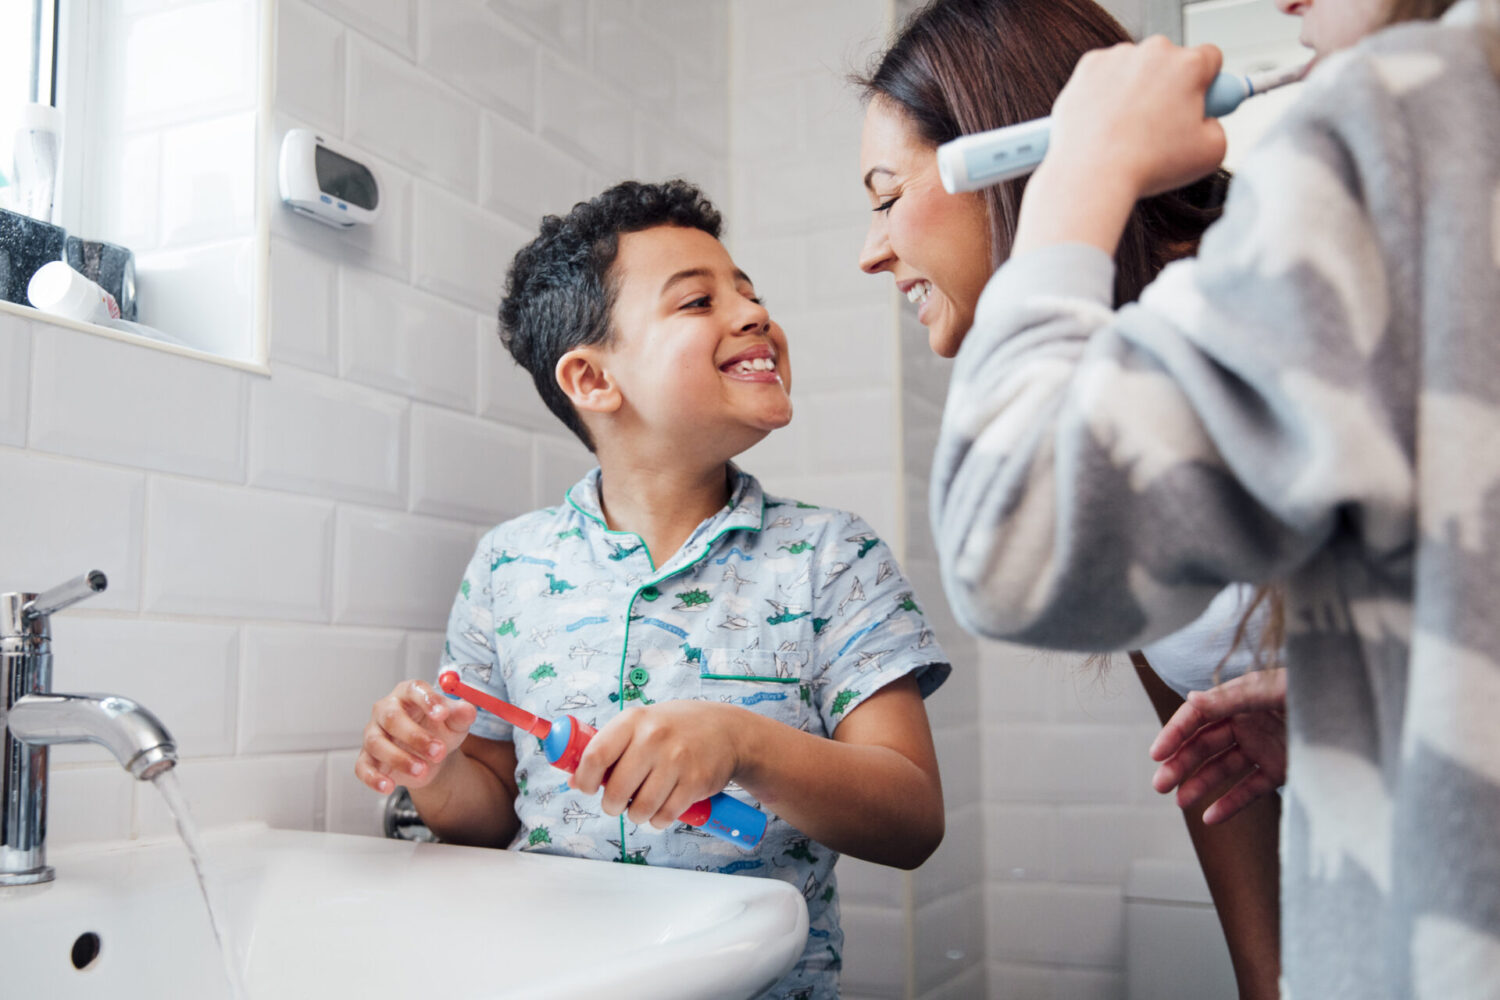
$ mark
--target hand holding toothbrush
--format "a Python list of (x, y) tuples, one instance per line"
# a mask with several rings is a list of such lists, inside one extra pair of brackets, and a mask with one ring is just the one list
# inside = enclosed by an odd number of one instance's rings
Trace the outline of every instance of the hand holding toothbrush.
[(377, 792), (390, 793), (398, 784), (414, 789), (426, 786), (435, 779), (441, 766), (463, 742), (478, 713), (468, 702), (451, 700), (422, 681), (406, 680), (396, 685), (392, 692), (374, 703), (369, 723), (365, 727), (363, 745), (355, 766), (356, 774), (362, 782)]
[(1180, 187), (1210, 173), (1221, 163), (1226, 151), (1225, 131), (1217, 119), (1205, 115), (1205, 94), (1221, 68), (1223, 54), (1212, 44), (1185, 49), (1154, 35), (1138, 45), (1122, 44), (1085, 54), (1054, 104), (1049, 145), (1045, 159), (1027, 186), (1012, 252), (1014, 256), (1044, 246), (1068, 242), (1087, 243), (1113, 254), (1137, 200)]
[(1182, 48), (1157, 35), (1137, 44), (1121, 44), (1085, 54), (1053, 105), (1052, 134), (1046, 162), (1091, 167), (1096, 174), (1111, 174), (1140, 198), (1178, 188), (1211, 172), (1221, 163), (1226, 151), (1225, 131), (1219, 119), (1205, 115), (1205, 95), (1221, 69), (1223, 53), (1213, 45)]
[(734, 779), (740, 761), (735, 714), (744, 710), (716, 702), (684, 700), (630, 708), (603, 726), (589, 744), (568, 783), (586, 795), (602, 789), (601, 808), (608, 815), (624, 813), (634, 823), (666, 830), (694, 803), (716, 794)]

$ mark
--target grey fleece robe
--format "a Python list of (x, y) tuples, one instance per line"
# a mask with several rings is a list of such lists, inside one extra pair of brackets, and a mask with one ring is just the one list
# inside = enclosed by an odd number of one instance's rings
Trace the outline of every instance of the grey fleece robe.
[(1283, 992), (1297, 1000), (1500, 997), (1500, 87), (1487, 61), (1476, 0), (1464, 0), (1442, 22), (1395, 26), (1317, 67), (1300, 102), (1243, 165), (1221, 222), (1208, 232), (1197, 258), (1169, 266), (1136, 305), (1111, 311), (1112, 260), (1092, 247), (1057, 245), (1010, 260), (989, 283), (955, 368), (931, 485), (933, 518), (948, 596), (960, 621), (974, 631), (1047, 647), (1099, 650), (1137, 647), (1189, 623), (1229, 581), (1288, 580), (1289, 775), (1283, 816)]

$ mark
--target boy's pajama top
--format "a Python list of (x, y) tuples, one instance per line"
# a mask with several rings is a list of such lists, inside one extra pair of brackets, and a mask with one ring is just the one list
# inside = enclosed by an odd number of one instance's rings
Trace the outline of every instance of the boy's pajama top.
[[(755, 478), (731, 467), (732, 491), (728, 505), (700, 525), (667, 564), (656, 566), (637, 535), (609, 530), (601, 513), (598, 468), (570, 489), (563, 504), (503, 523), (484, 536), (465, 574), (451, 614), (441, 669), (458, 669), (466, 682), (548, 719), (568, 715), (599, 728), (627, 707), (684, 698), (737, 704), (806, 732), (830, 738), (842, 719), (884, 685), (912, 673), (924, 698), (941, 684), (951, 669), (890, 550), (855, 514), (766, 496)], [(569, 790), (566, 774), (549, 764), (537, 739), (482, 710), (470, 733), (516, 744), (519, 832), (510, 849), (784, 879), (797, 887), (808, 901), (809, 945), (798, 965), (764, 997), (836, 998), (842, 944), (833, 866), (838, 856), (773, 815), (759, 848), (749, 851), (679, 823), (661, 832), (601, 813), (599, 796)], [(757, 805), (744, 791), (731, 784), (729, 793)]]

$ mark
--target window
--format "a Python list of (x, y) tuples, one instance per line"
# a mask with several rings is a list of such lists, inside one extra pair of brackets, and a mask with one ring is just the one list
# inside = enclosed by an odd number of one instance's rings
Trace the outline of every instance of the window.
[[(109, 336), (200, 353), (239, 367), (265, 371), (270, 200), (260, 198), (269, 125), (275, 0), (0, 0), (0, 171), (13, 176), (13, 136), (32, 95), (59, 109), (63, 134), (52, 221), (66, 231), (68, 261), (108, 288), (105, 273), (119, 278), (117, 300), (135, 325), (105, 318), (91, 324), (31, 311), (12, 286), (0, 308)], [(0, 208), (19, 209), (19, 184), (0, 185)]]
[(0, 5), (0, 208), (10, 208), (13, 191), (10, 184), (13, 159), (13, 139), (24, 104), (34, 102), (56, 104), (56, 25), (59, 0), (8, 0)]

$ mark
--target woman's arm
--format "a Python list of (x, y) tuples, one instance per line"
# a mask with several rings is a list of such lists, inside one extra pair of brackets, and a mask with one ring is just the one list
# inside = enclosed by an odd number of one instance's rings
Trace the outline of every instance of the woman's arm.
[[(1210, 827), (1203, 822), (1203, 810), (1218, 797), (1216, 793), (1181, 811), (1214, 901), (1227, 942), (1241, 1000), (1276, 1000), (1280, 967), (1279, 930), (1279, 844), (1280, 798), (1274, 795), (1261, 798), (1230, 820)], [(1143, 654), (1132, 651), (1130, 658), (1162, 724), (1171, 719), (1184, 700), (1158, 677)]]

